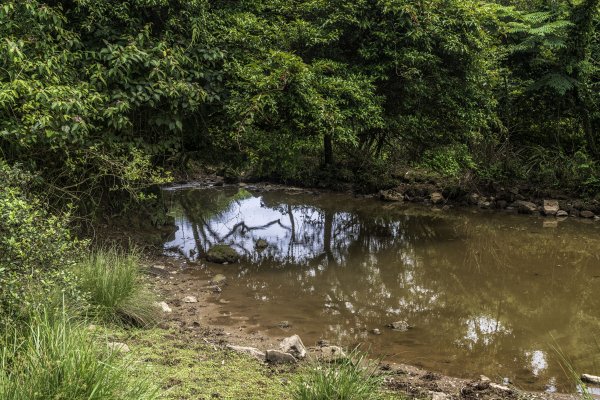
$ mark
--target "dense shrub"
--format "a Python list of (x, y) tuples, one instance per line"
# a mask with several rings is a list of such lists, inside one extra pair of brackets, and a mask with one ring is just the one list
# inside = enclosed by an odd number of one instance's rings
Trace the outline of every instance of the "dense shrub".
[(83, 244), (73, 238), (68, 230), (69, 214), (51, 214), (40, 199), (30, 193), (26, 187), (34, 179), (15, 168), (10, 168), (0, 163), (0, 228), (0, 296), (1, 314), (5, 315), (17, 313), (37, 298), (42, 298), (55, 289), (56, 284), (63, 288), (71, 286), (71, 277), (68, 271), (73, 265)]

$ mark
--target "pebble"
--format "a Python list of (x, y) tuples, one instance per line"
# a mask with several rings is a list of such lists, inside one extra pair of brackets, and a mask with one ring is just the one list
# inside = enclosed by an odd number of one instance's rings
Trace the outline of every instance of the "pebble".
[(107, 346), (111, 351), (115, 352), (126, 353), (130, 352), (130, 348), (125, 343), (117, 342), (109, 342), (108, 341)]

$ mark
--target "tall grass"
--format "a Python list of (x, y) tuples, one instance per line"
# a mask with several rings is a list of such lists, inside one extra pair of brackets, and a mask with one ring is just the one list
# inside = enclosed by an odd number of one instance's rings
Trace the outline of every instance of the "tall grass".
[(364, 354), (355, 351), (347, 357), (334, 363), (316, 363), (310, 366), (298, 381), (293, 391), (293, 399), (298, 400), (381, 400), (381, 379), (376, 370), (376, 364), (367, 360)]
[(76, 273), (79, 279), (81, 289), (88, 297), (88, 301), (91, 306), (92, 316), (108, 322), (144, 326), (154, 323), (157, 317), (157, 312), (152, 295), (147, 289), (141, 279), (139, 264), (139, 257), (136, 251), (125, 253), (113, 247), (96, 251), (78, 266)]
[(130, 378), (123, 361), (119, 359), (105, 347), (97, 345), (89, 335), (85, 328), (68, 320), (64, 311), (54, 312), (43, 310), (34, 313), (28, 322), (22, 326), (8, 329), (0, 339), (1, 350), (0, 357), (0, 400), (46, 400), (50, 399), (71, 400), (152, 400), (157, 398), (156, 390), (144, 381)]
[(553, 349), (557, 355), (560, 365), (563, 370), (565, 374), (575, 386), (577, 390), (580, 394), (583, 400), (595, 400), (592, 394), (587, 387), (586, 383), (582, 382), (581, 376), (575, 369), (572, 363), (566, 355), (561, 349), (553, 338), (554, 342), (552, 346)]

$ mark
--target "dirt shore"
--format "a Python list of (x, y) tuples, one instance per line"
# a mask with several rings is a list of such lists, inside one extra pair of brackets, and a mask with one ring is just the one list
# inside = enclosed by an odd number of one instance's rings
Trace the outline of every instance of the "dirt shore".
[[(153, 289), (160, 300), (166, 302), (172, 311), (165, 314), (164, 328), (177, 330), (188, 341), (209, 343), (224, 349), (227, 345), (250, 346), (261, 350), (276, 349), (281, 339), (294, 333), (292, 329), (281, 329), (281, 335), (268, 335), (262, 331), (260, 326), (250, 326), (244, 316), (223, 314), (221, 294), (228, 290), (226, 281), (220, 281), (211, 270), (211, 265), (203, 262), (192, 262), (170, 257), (158, 256), (147, 260), (149, 278)], [(434, 372), (407, 365), (382, 361), (379, 366), (387, 389), (397, 393), (398, 398), (441, 399), (544, 399), (563, 400), (580, 398), (578, 395), (554, 393), (539, 393), (523, 391), (501, 382), (493, 382), (484, 377), (472, 377), (475, 379), (464, 379), (441, 375)], [(194, 296), (194, 302), (183, 301), (186, 296)], [(314, 351), (316, 346), (308, 349)]]

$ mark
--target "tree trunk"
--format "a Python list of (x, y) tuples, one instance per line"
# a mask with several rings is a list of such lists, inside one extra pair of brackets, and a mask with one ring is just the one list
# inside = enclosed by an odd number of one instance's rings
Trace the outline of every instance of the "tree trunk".
[(330, 134), (325, 134), (324, 137), (324, 165), (328, 166), (333, 164), (333, 154), (332, 139), (332, 135)]

